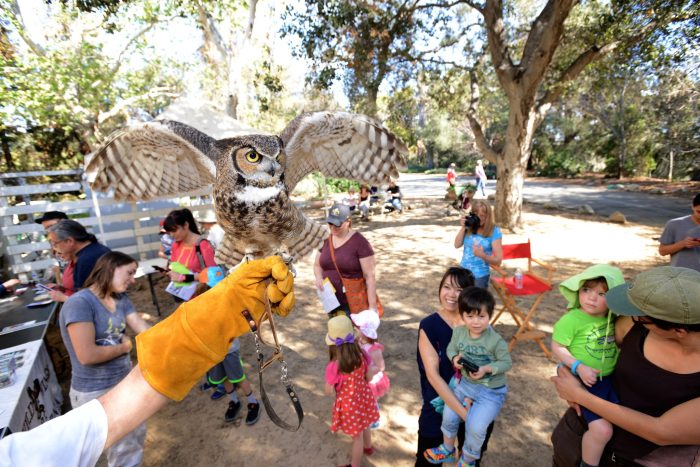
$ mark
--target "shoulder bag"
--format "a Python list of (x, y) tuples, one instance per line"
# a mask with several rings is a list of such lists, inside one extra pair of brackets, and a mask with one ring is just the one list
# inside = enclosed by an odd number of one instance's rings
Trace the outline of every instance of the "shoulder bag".
[[(328, 243), (333, 263), (341, 279), (343, 286), (343, 292), (346, 297), (350, 311), (353, 314), (369, 309), (369, 303), (366, 282), (364, 277), (358, 278), (347, 278), (343, 276), (338, 267), (335, 258), (334, 249), (332, 241), (332, 237), (328, 237)], [(377, 294), (376, 296), (376, 303), (378, 316), (383, 317), (384, 309)]]

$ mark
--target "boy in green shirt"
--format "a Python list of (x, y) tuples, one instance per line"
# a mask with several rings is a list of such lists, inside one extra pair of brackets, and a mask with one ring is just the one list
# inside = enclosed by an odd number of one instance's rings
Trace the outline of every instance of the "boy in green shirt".
[[(614, 323), (609, 312), (605, 294), (610, 289), (625, 282), (622, 273), (618, 268), (608, 265), (595, 265), (561, 283), (559, 289), (568, 302), (567, 306), (568, 312), (560, 318), (554, 326), (552, 341), (552, 351), (562, 363), (568, 367), (574, 375), (578, 376), (590, 392), (611, 402), (618, 403), (618, 399), (609, 376), (613, 371), (620, 351), (615, 343)], [(604, 449), (612, 434), (612, 424), (582, 406), (582, 414), (588, 425), (588, 430), (582, 437), (582, 467), (598, 465)]]
[[(455, 367), (461, 371), (461, 378), (454, 391), (455, 395), (468, 409), (465, 425), (465, 439), (462, 453), (456, 466), (460, 467), (473, 466), (479, 458), (488, 427), (500, 411), (508, 391), (505, 374), (512, 366), (507, 344), (502, 338), (490, 325), (495, 303), (493, 296), (488, 290), (477, 287), (466, 287), (460, 294), (458, 302), (460, 316), (465, 325), (455, 328), (446, 353)], [(441, 429), (443, 433), (443, 442), (440, 446), (426, 450), (423, 455), (432, 464), (455, 461), (455, 441), (459, 424), (461, 420), (460, 416), (446, 404), (444, 408)], [(476, 367), (476, 371), (470, 371), (466, 368), (469, 364), (460, 362), (463, 357)]]

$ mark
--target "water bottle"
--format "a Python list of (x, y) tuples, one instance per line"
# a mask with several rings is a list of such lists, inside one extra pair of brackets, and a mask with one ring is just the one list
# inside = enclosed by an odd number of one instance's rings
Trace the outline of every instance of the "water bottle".
[(518, 289), (522, 289), (523, 287), (523, 275), (522, 270), (519, 268), (515, 271), (514, 280), (515, 288)]

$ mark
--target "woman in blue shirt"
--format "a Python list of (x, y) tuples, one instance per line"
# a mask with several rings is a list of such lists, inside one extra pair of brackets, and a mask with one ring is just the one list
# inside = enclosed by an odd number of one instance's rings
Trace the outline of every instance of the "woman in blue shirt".
[(466, 228), (464, 217), (461, 221), (461, 227), (455, 238), (454, 244), (455, 248), (463, 247), (463, 254), (460, 266), (471, 271), (475, 278), (475, 287), (488, 288), (490, 276), (490, 265), (500, 266), (502, 259), (502, 234), (499, 228), (494, 224), (492, 210), (485, 200), (472, 200), (472, 212), (478, 216), (480, 223), (477, 230)]

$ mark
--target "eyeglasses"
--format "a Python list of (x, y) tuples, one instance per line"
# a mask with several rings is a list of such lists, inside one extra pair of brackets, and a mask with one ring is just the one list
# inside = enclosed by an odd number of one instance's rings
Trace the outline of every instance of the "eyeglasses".
[(64, 239), (60, 240), (52, 241), (49, 242), (52, 247), (56, 247), (55, 246), (68, 240), (69, 239)]
[(632, 321), (643, 325), (650, 325), (655, 324), (654, 321), (649, 318), (645, 316), (632, 316)]

